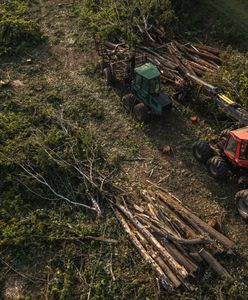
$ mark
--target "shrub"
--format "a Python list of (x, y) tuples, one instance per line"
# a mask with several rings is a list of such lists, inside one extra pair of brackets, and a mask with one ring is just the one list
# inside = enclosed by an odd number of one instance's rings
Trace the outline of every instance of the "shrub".
[(33, 46), (37, 44), (41, 39), (41, 35), (38, 24), (34, 20), (30, 19), (28, 12), (28, 4), (21, 1), (13, 0), (8, 1), (4, 1), (0, 6), (0, 55), (20, 52), (27, 47)]
[(171, 7), (169, 0), (151, 1), (131, 1), (127, 2), (122, 0), (114, 1), (110, 5), (108, 1), (104, 1), (102, 0), (98, 1), (86, 1), (81, 11), (80, 16), (81, 24), (89, 29), (90, 33), (99, 38), (115, 40), (114, 39), (120, 40), (121, 39), (127, 41), (131, 46), (141, 41), (149, 36), (149, 31), (158, 28), (167, 33), (171, 32), (172, 22), (175, 18), (174, 12)]

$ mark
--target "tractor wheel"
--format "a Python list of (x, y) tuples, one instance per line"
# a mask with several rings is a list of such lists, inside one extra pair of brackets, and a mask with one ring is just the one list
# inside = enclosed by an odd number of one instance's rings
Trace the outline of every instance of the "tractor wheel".
[(241, 190), (235, 195), (235, 199), (237, 207), (238, 210), (240, 215), (246, 220), (248, 220), (248, 190)]
[(228, 174), (228, 167), (226, 161), (220, 156), (214, 156), (208, 160), (207, 163), (208, 169), (211, 175), (216, 179), (224, 179)]
[(108, 68), (104, 68), (103, 72), (104, 72), (105, 79), (107, 84), (110, 85), (112, 84), (114, 80), (112, 72), (110, 67), (106, 67)]
[(221, 130), (220, 136), (221, 138), (225, 138), (225, 139), (229, 136), (230, 130), (231, 129), (226, 129), (222, 131)]
[(139, 103), (134, 106), (133, 112), (135, 119), (141, 122), (144, 122), (148, 120), (149, 118), (149, 112), (147, 107), (142, 103)]
[(124, 96), (123, 95), (122, 101), (123, 105), (126, 110), (126, 111), (131, 112), (132, 112), (136, 102), (136, 98), (133, 94), (129, 93), (131, 94), (128, 94)]
[(102, 73), (103, 72), (105, 68), (109, 67), (108, 66), (108, 63), (106, 61), (102, 60), (99, 62), (99, 66)]
[(214, 155), (214, 151), (213, 150), (207, 142), (203, 141), (196, 141), (198, 142), (194, 143), (193, 148), (192, 147), (194, 157), (200, 162), (205, 163)]

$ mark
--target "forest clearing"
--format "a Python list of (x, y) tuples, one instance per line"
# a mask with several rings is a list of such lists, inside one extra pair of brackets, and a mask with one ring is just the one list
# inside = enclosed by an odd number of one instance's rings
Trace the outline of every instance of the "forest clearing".
[[(236, 129), (248, 124), (241, 122), (241, 117), (229, 117), (217, 101), (236, 101), (229, 106), (236, 111), (247, 112), (248, 105), (247, 5), (245, 1), (196, 1), (129, 1), (45, 0), (33, 1), (11, 0), (0, 3), (0, 162), (1, 166), (0, 241), (0, 299), (248, 299), (248, 246), (247, 221), (239, 214), (234, 197), (242, 188), (238, 185), (236, 172), (232, 172), (223, 180), (216, 180), (193, 156), (192, 145), (200, 139), (213, 146), (218, 143), (222, 132), (227, 129), (235, 134)], [(161, 114), (152, 113), (145, 96), (136, 91), (137, 100), (149, 107), (149, 121), (135, 118), (132, 107), (128, 113), (121, 99), (136, 87), (129, 82), (107, 85), (99, 63), (102, 59), (95, 47), (96, 40), (109, 42), (108, 55), (116, 56), (119, 52), (129, 60), (131, 52), (138, 49), (160, 71), (148, 78), (161, 78), (159, 92), (171, 99), (172, 107)], [(220, 90), (214, 95), (205, 91), (202, 81)], [(189, 85), (185, 93), (176, 85), (186, 79)], [(141, 70), (135, 70), (143, 77), (151, 76)]]

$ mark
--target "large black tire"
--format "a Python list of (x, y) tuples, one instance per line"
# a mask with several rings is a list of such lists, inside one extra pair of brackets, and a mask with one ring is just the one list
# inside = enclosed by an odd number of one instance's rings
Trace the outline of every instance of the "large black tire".
[(220, 156), (214, 156), (208, 160), (207, 163), (208, 169), (212, 177), (213, 177), (216, 179), (223, 179), (227, 177), (228, 173), (228, 166), (225, 160)]
[(110, 67), (106, 67), (103, 71), (104, 72), (105, 80), (108, 85), (110, 85), (114, 82), (114, 78)]
[(200, 162), (205, 163), (214, 155), (214, 151), (213, 150), (207, 142), (203, 141), (198, 141), (193, 144), (193, 148), (192, 149), (194, 157)]
[(123, 96), (122, 100), (123, 106), (126, 110), (126, 111), (131, 112), (133, 112), (133, 110), (137, 100), (136, 101), (136, 97), (131, 93), (129, 94), (128, 94), (124, 96)]
[(243, 219), (248, 220), (248, 190), (241, 190), (235, 195), (235, 199), (238, 211), (242, 218), (245, 218)]
[(146, 122), (149, 118), (149, 111), (147, 107), (142, 103), (139, 103), (135, 105), (133, 110), (133, 114), (135, 119), (141, 122)]

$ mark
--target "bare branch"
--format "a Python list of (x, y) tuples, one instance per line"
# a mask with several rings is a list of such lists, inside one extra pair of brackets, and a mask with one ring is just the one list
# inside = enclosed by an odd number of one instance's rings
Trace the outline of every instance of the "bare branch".
[(101, 211), (99, 206), (95, 200), (96, 199), (91, 198), (93, 205), (92, 207), (82, 203), (73, 201), (67, 197), (57, 192), (45, 179), (42, 175), (34, 171), (34, 169), (29, 165), (28, 167), (22, 164), (20, 164), (20, 167), (32, 178), (41, 184), (45, 186), (57, 197), (61, 200), (63, 200), (73, 205), (81, 207), (97, 212), (98, 216), (99, 215)]

